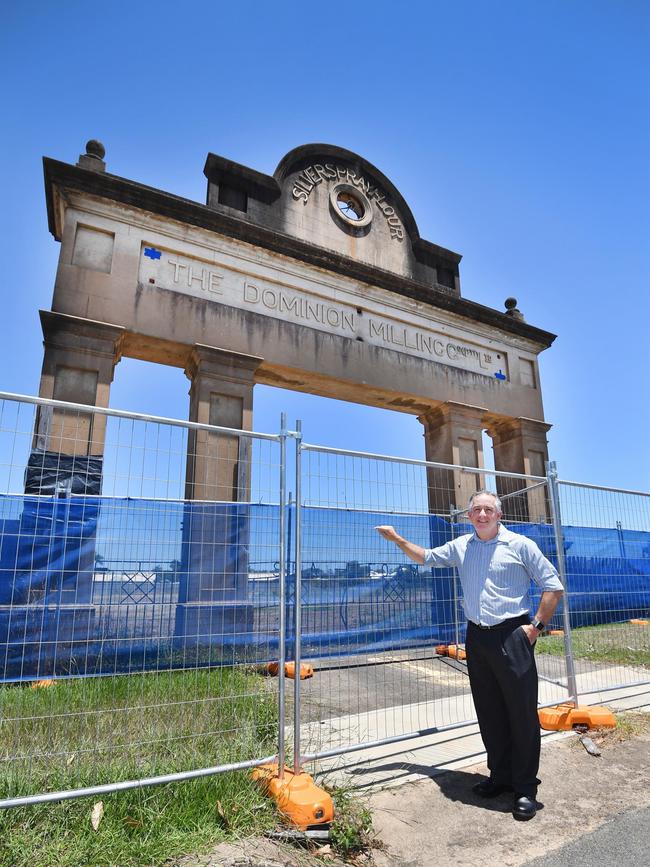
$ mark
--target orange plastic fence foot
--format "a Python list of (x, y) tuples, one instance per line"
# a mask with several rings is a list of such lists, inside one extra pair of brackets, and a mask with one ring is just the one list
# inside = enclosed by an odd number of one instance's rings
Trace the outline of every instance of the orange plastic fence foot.
[(437, 645), (434, 649), (436, 654), (438, 655), (461, 659), (465, 659), (466, 657), (464, 646), (460, 645), (451, 644), (449, 645)]
[(334, 816), (334, 805), (330, 795), (316, 786), (311, 776), (303, 772), (296, 774), (290, 769), (285, 767), (282, 780), (279, 776), (279, 769), (277, 763), (256, 767), (252, 773), (253, 777), (265, 790), (267, 794), (275, 800), (279, 810), (285, 820), (300, 830), (306, 830), (309, 826), (322, 824), (331, 822)]
[(30, 683), (30, 687), (33, 689), (41, 688), (45, 688), (53, 686), (55, 682), (53, 679), (44, 679), (40, 680), (34, 681)]
[(631, 624), (643, 626), (650, 625), (650, 621), (646, 619), (640, 619), (636, 618), (638, 619), (632, 619), (628, 622)]
[(560, 636), (564, 635), (564, 630), (560, 629), (552, 629), (548, 631), (547, 635), (551, 635)]
[[(300, 663), (299, 679), (303, 680), (314, 676), (314, 670), (310, 663)], [(291, 679), (295, 679), (296, 673), (296, 669), (295, 662), (291, 661), (285, 663), (285, 676)], [(277, 676), (279, 672), (279, 662), (269, 662), (266, 668), (266, 670), (270, 676)]]
[(568, 702), (554, 707), (539, 709), (538, 714), (541, 728), (545, 730), (554, 731), (572, 730), (575, 726), (586, 725), (589, 729), (603, 727), (616, 728), (616, 721), (614, 715), (607, 708), (599, 706), (591, 707), (580, 707)]

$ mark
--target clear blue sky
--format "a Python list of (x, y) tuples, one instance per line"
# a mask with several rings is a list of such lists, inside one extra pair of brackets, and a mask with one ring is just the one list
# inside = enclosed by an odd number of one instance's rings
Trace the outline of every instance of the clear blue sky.
[[(0, 13), (0, 56), (5, 133), (2, 137), (2, 390), (36, 394), (42, 357), (38, 307), (49, 308), (59, 247), (47, 230), (40, 157), (44, 155), (74, 163), (89, 137), (104, 141), (108, 171), (203, 203), (206, 182), (201, 170), (208, 150), (270, 174), (286, 151), (307, 142), (332, 142), (365, 156), (391, 179), (411, 206), (423, 237), (460, 253), (463, 296), (501, 310), (505, 297), (516, 296), (528, 322), (560, 335), (540, 361), (551, 454), (564, 478), (650, 490), (649, 282), (650, 178), (650, 5), (644, 0), (477, 0), (410, 2), (186, 2), (42, 2), (6, 0)], [(308, 441), (423, 458), (421, 430), (416, 418), (260, 387), (256, 389), (256, 429), (276, 430), (280, 409), (302, 419)], [(188, 382), (181, 371), (125, 360), (118, 365), (111, 401), (114, 406), (186, 418)]]

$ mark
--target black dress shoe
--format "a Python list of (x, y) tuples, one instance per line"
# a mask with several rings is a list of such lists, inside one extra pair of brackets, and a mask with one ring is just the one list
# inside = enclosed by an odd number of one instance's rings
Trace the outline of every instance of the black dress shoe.
[(473, 786), (472, 791), (481, 797), (486, 798), (492, 798), (506, 792), (512, 792), (513, 790), (512, 786), (508, 784), (496, 782), (488, 778), (488, 779), (483, 780)]
[(536, 814), (537, 808), (536, 799), (516, 792), (514, 797), (513, 808), (513, 815), (515, 819), (526, 821), (533, 818)]

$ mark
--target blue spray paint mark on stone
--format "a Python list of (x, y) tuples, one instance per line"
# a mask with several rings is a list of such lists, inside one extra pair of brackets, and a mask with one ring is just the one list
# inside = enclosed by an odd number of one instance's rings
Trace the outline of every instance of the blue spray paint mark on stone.
[(144, 248), (144, 255), (148, 257), (153, 260), (161, 259), (161, 251), (150, 247)]
[(501, 369), (499, 369), (499, 371), (494, 374), (495, 378), (499, 379), (500, 380), (506, 380), (506, 376), (503, 373)]

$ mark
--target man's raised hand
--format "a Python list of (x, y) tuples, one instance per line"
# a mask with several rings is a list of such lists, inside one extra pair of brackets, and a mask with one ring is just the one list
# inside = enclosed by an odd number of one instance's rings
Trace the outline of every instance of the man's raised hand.
[(385, 539), (390, 542), (397, 542), (397, 540), (401, 538), (392, 525), (382, 525), (374, 527), (376, 531)]

